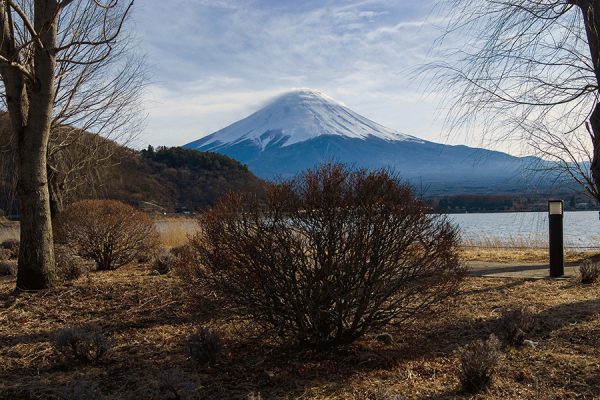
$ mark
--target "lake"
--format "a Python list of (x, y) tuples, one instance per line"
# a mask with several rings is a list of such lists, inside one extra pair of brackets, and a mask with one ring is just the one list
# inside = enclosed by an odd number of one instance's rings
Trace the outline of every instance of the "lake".
[[(547, 212), (520, 212), (518, 213), (487, 213), (451, 214), (447, 217), (460, 227), (464, 244), (472, 245), (519, 247), (547, 247), (548, 237), (548, 223)], [(598, 211), (580, 211), (578, 212), (566, 212), (564, 218), (565, 246), (573, 248), (591, 248), (600, 247), (600, 223)], [(177, 246), (187, 242), (187, 235), (192, 234), (197, 228), (196, 221), (188, 218), (167, 218), (157, 221), (157, 226), (164, 243), (170, 246)], [(4, 226), (0, 226), (0, 241), (12, 238), (18, 238), (18, 223), (12, 222)]]
[[(520, 246), (527, 247), (546, 247), (548, 242), (548, 217), (546, 212), (517, 212), (513, 213), (493, 213), (451, 214), (447, 216), (460, 227), (464, 244), (479, 245)], [(564, 226), (565, 246), (575, 248), (587, 248), (600, 247), (600, 223), (598, 211), (578, 211), (576, 212), (565, 212), (564, 219)]]

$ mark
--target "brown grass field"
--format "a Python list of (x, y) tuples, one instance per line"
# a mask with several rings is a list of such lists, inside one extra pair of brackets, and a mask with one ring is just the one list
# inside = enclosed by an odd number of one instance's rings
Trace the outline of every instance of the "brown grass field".
[(189, 235), (194, 235), (198, 228), (198, 223), (194, 218), (188, 217), (156, 217), (155, 220), (156, 225), (159, 232), (161, 244), (166, 247), (171, 248), (187, 244)]
[[(528, 280), (470, 277), (465, 280), (458, 298), (441, 309), (431, 318), (402, 331), (389, 329), (396, 342), (387, 346), (368, 337), (350, 346), (328, 353), (296, 350), (283, 347), (260, 336), (253, 324), (231, 319), (212, 298), (173, 275), (153, 276), (146, 265), (132, 265), (113, 272), (93, 272), (64, 287), (44, 292), (14, 294), (14, 278), (0, 278), (0, 399), (92, 398), (83, 390), (96, 382), (103, 398), (114, 399), (247, 399), (250, 394), (260, 394), (262, 399), (354, 399), (391, 400), (391, 397), (376, 397), (376, 390), (384, 389), (405, 399), (437, 399), (470, 398), (459, 391), (457, 349), (471, 341), (489, 336), (502, 309), (524, 305), (529, 306), (541, 322), (530, 339), (538, 343), (536, 348), (507, 349), (492, 388), (474, 399), (600, 399), (600, 286), (583, 286), (572, 280)], [(53, 332), (63, 327), (88, 323), (98, 324), (114, 341), (114, 346), (104, 359), (94, 365), (62, 361), (54, 354), (50, 341)], [(226, 351), (213, 369), (197, 369), (188, 358), (187, 339), (200, 326), (210, 327), (222, 335)]]
[[(482, 246), (466, 246), (460, 248), (461, 258), (465, 261), (495, 262), (499, 264), (506, 263), (548, 263), (549, 254), (548, 249), (536, 247), (531, 248), (523, 247)], [(565, 262), (580, 262), (597, 254), (597, 251), (573, 251), (566, 249), (564, 254), (565, 258)]]

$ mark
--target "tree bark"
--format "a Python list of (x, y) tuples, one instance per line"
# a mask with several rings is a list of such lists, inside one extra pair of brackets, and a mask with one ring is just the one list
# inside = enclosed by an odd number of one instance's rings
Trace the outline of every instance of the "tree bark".
[(46, 147), (42, 142), (45, 135), (44, 126), (37, 126), (35, 130), (30, 127), (25, 138), (19, 145), (18, 165), (20, 177), (18, 185), (18, 191), (20, 198), (20, 237), (19, 266), (17, 276), (17, 288), (31, 290), (45, 289), (53, 286), (55, 282), (55, 265), (49, 195), (46, 173)]
[[(598, 30), (600, 29), (600, 2), (593, 0), (579, 0), (574, 2), (582, 10), (584, 24), (586, 29), (586, 35), (590, 52), (591, 59), (595, 74), (598, 87), (600, 89), (600, 34)], [(589, 119), (591, 131), (590, 133), (593, 149), (593, 155), (590, 170), (596, 191), (596, 200), (600, 205), (600, 108), (600, 104), (597, 100)]]
[(33, 56), (33, 75), (36, 80), (27, 82), (27, 90), (23, 97), (29, 97), (27, 121), (17, 138), (17, 162), (19, 178), (18, 187), (21, 219), (19, 261), (18, 259), (17, 288), (29, 290), (39, 290), (52, 287), (56, 280), (49, 192), (47, 174), (47, 152), (54, 98), (54, 76), (56, 65), (55, 50), (57, 35), (58, 2), (54, 0), (36, 0), (34, 6), (34, 27), (44, 48), (36, 47)]
[[(597, 103), (592, 113), (590, 118), (591, 136), (593, 147), (593, 156), (591, 164), (590, 169), (596, 190), (600, 193), (600, 103)], [(596, 198), (596, 202), (600, 203), (600, 198)]]
[(49, 191), (51, 216), (53, 218), (57, 215), (63, 210), (64, 206), (64, 187), (60, 177), (52, 174), (52, 172), (48, 172)]

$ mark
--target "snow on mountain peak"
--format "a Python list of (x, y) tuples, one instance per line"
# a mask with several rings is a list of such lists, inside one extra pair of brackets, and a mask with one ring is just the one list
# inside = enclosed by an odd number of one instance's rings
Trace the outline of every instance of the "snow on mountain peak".
[(271, 102), (251, 115), (208, 136), (198, 141), (199, 146), (205, 149), (216, 148), (249, 140), (264, 149), (267, 145), (275, 143), (285, 146), (306, 141), (322, 135), (334, 135), (358, 139), (365, 139), (372, 137), (390, 141), (422, 141), (415, 137), (397, 132), (376, 123), (354, 112), (341, 103), (321, 92), (315, 90), (302, 88), (290, 91), (277, 97)]

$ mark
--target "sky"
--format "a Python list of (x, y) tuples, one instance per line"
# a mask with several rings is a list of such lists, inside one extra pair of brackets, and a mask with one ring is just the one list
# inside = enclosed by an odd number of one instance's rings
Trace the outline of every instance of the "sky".
[(483, 145), (480, 138), (448, 132), (444, 123), (445, 111), (439, 104), (443, 94), (432, 89), (418, 69), (432, 60), (431, 56), (446, 20), (435, 8), (435, 0), (408, 1), (370, 0), (301, 0), (146, 0), (135, 3), (132, 19), (140, 48), (147, 58), (151, 81), (146, 94), (145, 108), (148, 115), (143, 133), (138, 140), (138, 148), (148, 144), (173, 146), (182, 145), (211, 133), (251, 114), (279, 94), (297, 88), (312, 88), (325, 93), (362, 115), (392, 129), (433, 141), (451, 144)]

